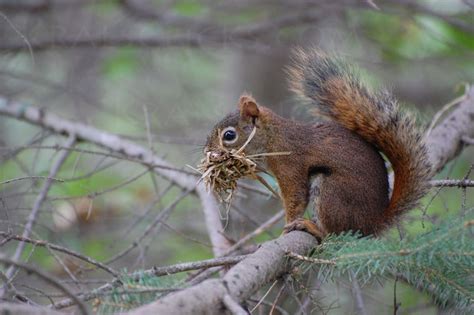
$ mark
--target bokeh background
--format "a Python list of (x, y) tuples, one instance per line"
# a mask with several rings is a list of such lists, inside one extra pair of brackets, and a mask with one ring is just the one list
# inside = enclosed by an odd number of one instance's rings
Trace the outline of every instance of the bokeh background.
[[(374, 87), (386, 86), (425, 123), (443, 106), (463, 93), (464, 83), (474, 82), (474, 2), (467, 0), (340, 1), (308, 0), (249, 1), (139, 0), (78, 1), (68, 0), (0, 0), (0, 95), (119, 135), (153, 149), (157, 154), (186, 172), (193, 172), (186, 164), (195, 166), (202, 157), (202, 147), (213, 124), (234, 107), (240, 94), (246, 90), (262, 104), (287, 117), (304, 118), (287, 86), (285, 68), (290, 62), (292, 49), (296, 46), (317, 46), (330, 53), (338, 54), (360, 66), (363, 79)], [(140, 164), (111, 156), (91, 144), (79, 143), (76, 147), (87, 151), (71, 153), (57, 177), (64, 180), (53, 185), (42, 207), (32, 238), (41, 239), (75, 250), (100, 261), (107, 261), (136, 240), (155, 216), (181, 194), (181, 189), (153, 174)], [(33, 176), (46, 176), (58, 152), (53, 146), (63, 145), (66, 139), (51, 132), (11, 118), (0, 116), (0, 230), (19, 234), (44, 180)], [(212, 257), (201, 206), (194, 195), (189, 195), (131, 251), (110, 264), (116, 269), (129, 271)], [(228, 239), (237, 241), (281, 209), (281, 204), (268, 195), (242, 190), (228, 213), (222, 208)], [(22, 258), (53, 274), (78, 291), (94, 288), (110, 280), (106, 273), (85, 268), (85, 264), (64, 255), (56, 258), (46, 249), (28, 245)], [(426, 209), (412, 211), (403, 234), (423, 233), (445, 218), (473, 204), (472, 191), (445, 187), (425, 199)], [(281, 305), (289, 312), (342, 314), (355, 311), (348, 279), (307, 285), (315, 296), (303, 309), (292, 298), (284, 299)], [(393, 281), (383, 280), (364, 287), (364, 296), (371, 314), (393, 313)], [(398, 284), (397, 292), (402, 314), (435, 314), (439, 312), (427, 296), (403, 284)], [(54, 295), (56, 291), (21, 271), (15, 279), (16, 287), (34, 301), (48, 303), (47, 295)], [(466, 148), (461, 156), (447, 166), (439, 178), (463, 178), (469, 173), (474, 161), (472, 148)], [(283, 222), (255, 239), (256, 243), (279, 236)], [(0, 252), (11, 256), (19, 242), (15, 241), (1, 242)], [(76, 284), (65, 270), (65, 266), (78, 278)], [(263, 305), (254, 312), (265, 314), (269, 309)], [(394, 231), (386, 237), (397, 237), (398, 231)], [(116, 309), (107, 309), (95, 308), (105, 313)], [(9, 180), (23, 177), (32, 177), (5, 183)], [(94, 155), (86, 150), (103, 152)], [(185, 274), (171, 280), (184, 279)]]

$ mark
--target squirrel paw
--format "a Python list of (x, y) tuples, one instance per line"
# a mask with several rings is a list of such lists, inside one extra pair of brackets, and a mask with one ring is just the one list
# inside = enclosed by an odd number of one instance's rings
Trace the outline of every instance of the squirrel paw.
[(298, 218), (293, 221), (289, 223), (287, 223), (284, 227), (283, 233), (285, 234), (295, 230), (300, 231), (304, 231), (311, 234), (312, 235), (318, 239), (318, 241), (321, 241), (324, 235), (323, 233), (317, 225), (312, 221), (308, 219), (300, 218)]

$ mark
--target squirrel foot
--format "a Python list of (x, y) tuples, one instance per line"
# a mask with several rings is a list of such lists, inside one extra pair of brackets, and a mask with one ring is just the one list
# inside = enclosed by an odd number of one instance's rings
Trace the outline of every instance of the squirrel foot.
[(318, 226), (312, 221), (308, 219), (302, 218), (298, 218), (293, 221), (285, 225), (283, 233), (288, 233), (295, 230), (300, 231), (304, 231), (312, 235), (318, 239), (318, 242), (322, 240), (324, 236), (324, 234)]

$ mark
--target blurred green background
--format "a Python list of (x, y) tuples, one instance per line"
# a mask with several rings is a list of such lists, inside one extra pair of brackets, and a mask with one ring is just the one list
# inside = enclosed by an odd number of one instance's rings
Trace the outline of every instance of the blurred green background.
[[(118, 134), (151, 148), (160, 156), (187, 171), (186, 164), (196, 165), (202, 157), (202, 147), (213, 124), (234, 107), (240, 94), (248, 91), (262, 104), (287, 117), (300, 118), (297, 103), (287, 88), (285, 66), (289, 64), (292, 48), (296, 46), (315, 46), (342, 56), (360, 66), (365, 80), (373, 86), (388, 86), (403, 104), (417, 112), (421, 121), (428, 123), (436, 111), (463, 92), (463, 84), (474, 81), (474, 3), (470, 1), (375, 1), (376, 8), (368, 1), (176, 1), (0, 1), (0, 95)], [(182, 192), (136, 163), (107, 156), (107, 152), (88, 143), (78, 143), (77, 148), (103, 153), (73, 152), (58, 175), (65, 182), (55, 183), (44, 205), (33, 238), (48, 240), (105, 262), (131, 244), (158, 213)], [(212, 257), (200, 203), (191, 195), (181, 201), (165, 223), (160, 225), (135, 249), (112, 264), (118, 270), (134, 270)], [(57, 153), (51, 146), (64, 144), (64, 138), (23, 122), (0, 116), (0, 182), (26, 176), (46, 176)], [(411, 212), (404, 230), (405, 235), (424, 233), (447, 217), (472, 206), (474, 201), (472, 189), (443, 188), (426, 196), (423, 209)], [(23, 224), (44, 180), (27, 179), (0, 185), (0, 224), (3, 231), (11, 230), (20, 235)], [(228, 216), (227, 235), (237, 241), (282, 208), (279, 202), (243, 190)], [(354, 311), (348, 279), (335, 283), (321, 284), (317, 292), (316, 311), (337, 315)], [(399, 283), (397, 290), (402, 314), (438, 314), (427, 296)], [(386, 281), (363, 288), (371, 314), (392, 313), (393, 283)], [(30, 247), (24, 254), (35, 264), (68, 281), (64, 269), (47, 249)], [(474, 149), (467, 147), (459, 157), (444, 169), (439, 178), (465, 178), (474, 163)], [(87, 287), (95, 287), (108, 277), (98, 271), (77, 274)], [(29, 283), (27, 274), (20, 274), (19, 280), (34, 299), (45, 300), (30, 287), (42, 287), (40, 283)], [(257, 243), (280, 235), (282, 223), (257, 239)], [(0, 247), (3, 253), (14, 253), (17, 243), (12, 241)], [(65, 259), (72, 271), (81, 269), (81, 262)], [(164, 191), (164, 196), (147, 213), (147, 206)], [(386, 237), (399, 237), (395, 229)], [(289, 300), (289, 310), (296, 306)]]

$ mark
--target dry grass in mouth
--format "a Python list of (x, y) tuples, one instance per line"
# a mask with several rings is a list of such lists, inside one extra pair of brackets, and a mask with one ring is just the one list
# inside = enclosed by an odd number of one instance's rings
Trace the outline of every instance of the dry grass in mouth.
[[(246, 142), (238, 149), (226, 149), (221, 142), (218, 151), (208, 152), (197, 167), (197, 171), (202, 174), (201, 178), (206, 186), (208, 190), (213, 190), (221, 200), (219, 201), (228, 203), (232, 200), (233, 194), (237, 187), (237, 180), (241, 178), (248, 177), (258, 180), (277, 197), (279, 196), (266, 181), (256, 173), (266, 171), (257, 165), (256, 160), (265, 156), (274, 155), (287, 155), (291, 152), (281, 152), (263, 153), (247, 156), (243, 151), (247, 145), (255, 135), (256, 129), (255, 127)], [(220, 132), (219, 133), (219, 139), (221, 139)]]

